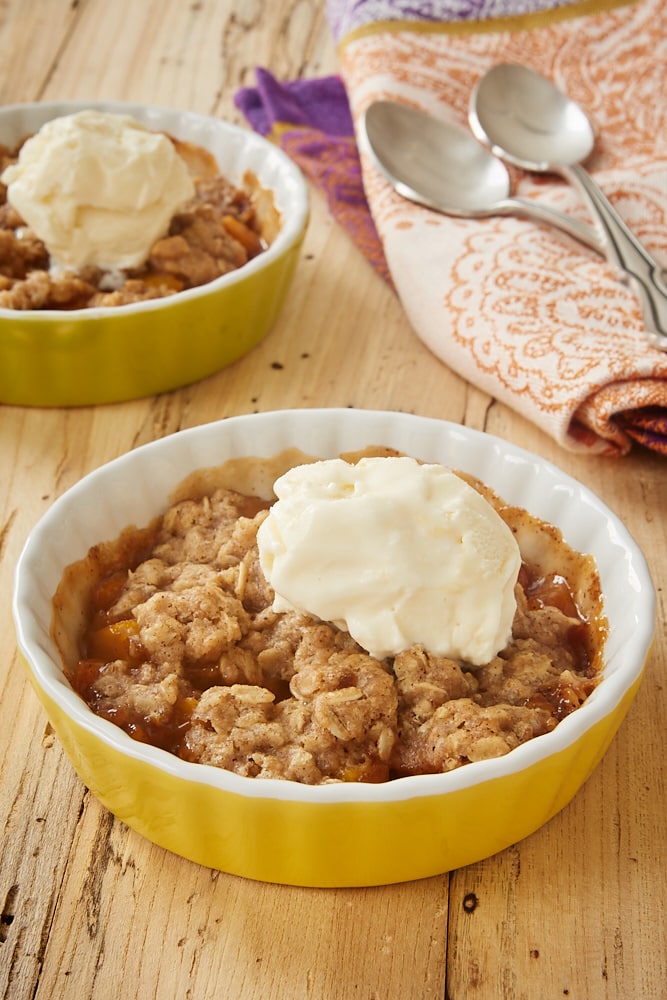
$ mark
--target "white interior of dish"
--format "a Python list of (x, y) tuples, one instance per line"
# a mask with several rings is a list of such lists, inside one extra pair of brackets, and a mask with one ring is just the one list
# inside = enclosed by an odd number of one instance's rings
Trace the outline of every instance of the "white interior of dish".
[[(263, 269), (282, 254), (298, 240), (305, 227), (308, 216), (308, 193), (306, 183), (298, 167), (278, 148), (257, 134), (223, 120), (186, 111), (132, 103), (103, 101), (62, 101), (58, 102), (16, 105), (0, 108), (0, 142), (11, 148), (26, 136), (35, 132), (47, 121), (85, 109), (93, 109), (131, 116), (149, 128), (163, 131), (178, 139), (202, 146), (215, 156), (222, 174), (237, 185), (241, 185), (244, 173), (249, 170), (256, 176), (262, 187), (273, 192), (276, 207), (281, 215), (281, 228), (272, 244), (262, 253), (240, 268), (202, 286), (179, 292), (179, 299), (204, 295), (225, 286), (235, 284), (254, 272)], [(128, 311), (146, 311), (169, 307), (170, 298), (120, 306), (82, 310), (80, 315), (86, 318)], [(33, 313), (22, 313), (23, 321), (28, 315), (43, 319), (49, 316), (62, 317), (62, 313), (54, 310), (41, 310)], [(0, 317), (13, 316), (13, 310), (0, 308)], [(79, 313), (69, 313), (68, 322), (75, 321)]]
[[(31, 533), (17, 566), (14, 609), (19, 645), (39, 686), (77, 722), (124, 753), (181, 776), (247, 795), (311, 801), (388, 801), (420, 795), (441, 794), (522, 769), (566, 747), (613, 709), (641, 674), (652, 641), (655, 618), (655, 595), (644, 557), (620, 520), (588, 489), (552, 465), (495, 437), (445, 422), (403, 414), (345, 409), (282, 411), (236, 417), (180, 432), (130, 452), (85, 477), (56, 501)], [(504, 757), (471, 764), (445, 774), (410, 777), (378, 785), (333, 784), (313, 787), (291, 782), (247, 779), (213, 767), (184, 762), (165, 752), (135, 742), (120, 729), (94, 715), (69, 686), (62, 673), (60, 657), (50, 634), (53, 595), (66, 566), (84, 556), (93, 544), (116, 537), (128, 524), (144, 525), (165, 508), (170, 493), (190, 472), (250, 454), (268, 458), (291, 446), (322, 458), (371, 445), (387, 445), (426, 461), (448, 465), (479, 477), (507, 500), (558, 526), (569, 545), (596, 558), (609, 626), (603, 680), (579, 710), (566, 717), (554, 731), (523, 744)]]

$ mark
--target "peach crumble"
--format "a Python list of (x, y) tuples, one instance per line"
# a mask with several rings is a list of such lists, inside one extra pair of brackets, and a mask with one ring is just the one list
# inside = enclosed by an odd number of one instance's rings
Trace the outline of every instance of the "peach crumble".
[[(114, 541), (95, 546), (84, 560), (68, 568), (54, 600), (54, 633), (70, 683), (95, 713), (125, 730), (131, 737), (193, 762), (221, 767), (245, 777), (286, 779), (309, 784), (333, 782), (382, 782), (412, 775), (445, 772), (472, 762), (502, 756), (526, 741), (549, 732), (584, 702), (599, 680), (606, 629), (599, 580), (592, 558), (574, 551), (557, 530), (518, 507), (507, 505), (479, 481), (459, 474), (493, 506), (517, 540), (522, 560), (514, 588), (516, 608), (509, 642), (489, 662), (479, 665), (432, 652), (417, 643), (383, 660), (370, 655), (344, 629), (297, 611), (275, 611), (273, 592), (261, 569), (256, 536), (273, 502), (247, 487), (249, 476), (238, 477), (240, 459), (214, 470), (202, 470), (182, 484), (165, 513), (144, 529), (128, 528)], [(297, 463), (292, 455), (278, 460), (288, 467)], [(370, 449), (376, 455), (396, 454), (386, 449)], [(256, 471), (263, 460), (247, 460)], [(342, 457), (356, 463), (360, 454)]]
[[(39, 239), (7, 199), (7, 186), (0, 182), (0, 308), (19, 310), (76, 310), (94, 307), (113, 307), (170, 296), (181, 291), (204, 285), (229, 272), (238, 269), (260, 253), (272, 242), (279, 227), (279, 219), (269, 192), (263, 191), (254, 175), (248, 171), (240, 188), (221, 175), (214, 157), (201, 147), (171, 138), (175, 150), (185, 162), (194, 185), (194, 194), (173, 215), (167, 231), (154, 241), (144, 262), (135, 267), (110, 268), (89, 264), (77, 267), (55, 265), (44, 242)], [(0, 146), (0, 175), (18, 160), (23, 142), (15, 150)]]

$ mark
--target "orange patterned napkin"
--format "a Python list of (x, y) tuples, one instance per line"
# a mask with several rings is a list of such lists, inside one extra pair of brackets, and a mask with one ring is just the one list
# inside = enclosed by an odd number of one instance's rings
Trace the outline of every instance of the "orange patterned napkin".
[[(603, 259), (557, 232), (518, 218), (463, 220), (446, 217), (410, 204), (396, 195), (368, 158), (362, 153), (364, 187), (396, 289), (417, 333), (435, 354), (465, 378), (515, 408), (569, 449), (617, 455), (628, 452), (632, 441), (623, 428), (625, 416), (659, 426), (667, 417), (667, 354), (648, 345), (637, 300)], [(339, 44), (341, 70), (355, 122), (374, 98), (400, 100), (464, 125), (472, 87), (486, 70), (498, 62), (522, 62), (551, 77), (589, 112), (598, 140), (587, 167), (646, 246), (667, 265), (667, 36), (664, 0), (648, 0), (626, 5), (590, 2), (554, 6), (560, 0), (535, 0), (548, 8), (516, 16), (507, 13), (512, 0), (425, 0), (420, 4), (394, 0), (329, 0), (329, 17)], [(537, 199), (590, 222), (578, 193), (559, 179), (514, 171), (514, 194)], [(481, 20), (470, 20), (475, 4), (488, 8)]]

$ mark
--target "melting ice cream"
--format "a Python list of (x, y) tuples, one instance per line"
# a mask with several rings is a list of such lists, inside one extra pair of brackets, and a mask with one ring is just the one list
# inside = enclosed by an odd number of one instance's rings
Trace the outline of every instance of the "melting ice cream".
[(78, 268), (91, 264), (106, 269), (135, 268), (144, 263), (154, 242), (167, 232), (172, 215), (192, 196), (195, 187), (184, 162), (167, 136), (149, 130), (129, 116), (86, 110), (51, 120), (22, 145), (17, 163), (6, 168), (1, 179), (8, 187), (7, 199), (47, 248), (54, 264)]
[(488, 663), (509, 641), (516, 606), (514, 590), (522, 558), (513, 534), (487, 500), (456, 474), (442, 466), (419, 463), (408, 457), (364, 458), (355, 465), (338, 458), (295, 467), (275, 481), (276, 500), (257, 535), (262, 570), (275, 592), (275, 611), (298, 610), (346, 629), (363, 648), (377, 658), (392, 656), (414, 644), (422, 644), (429, 652), (479, 664)]

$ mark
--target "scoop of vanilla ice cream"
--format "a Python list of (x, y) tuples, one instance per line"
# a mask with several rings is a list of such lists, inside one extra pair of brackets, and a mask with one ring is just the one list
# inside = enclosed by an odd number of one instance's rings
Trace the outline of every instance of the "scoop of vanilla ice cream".
[(408, 457), (365, 458), (353, 465), (338, 458), (295, 467), (275, 481), (277, 499), (257, 533), (261, 569), (275, 592), (275, 611), (298, 610), (346, 629), (363, 648), (377, 658), (392, 656), (414, 644), (422, 644), (428, 651), (480, 665), (489, 662), (509, 641), (516, 606), (514, 588), (522, 559), (514, 535), (490, 504), (461, 478), (443, 466), (422, 464)]
[(77, 268), (90, 264), (106, 269), (137, 267), (144, 263), (155, 240), (165, 234), (174, 212), (192, 196), (195, 187), (185, 164), (166, 135), (149, 130), (129, 116), (89, 110), (51, 120), (22, 145), (17, 163), (6, 168), (1, 179), (8, 186), (7, 199), (47, 248), (54, 264)]

